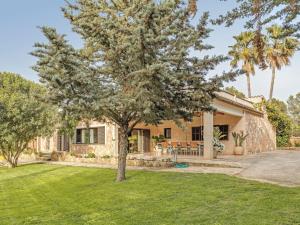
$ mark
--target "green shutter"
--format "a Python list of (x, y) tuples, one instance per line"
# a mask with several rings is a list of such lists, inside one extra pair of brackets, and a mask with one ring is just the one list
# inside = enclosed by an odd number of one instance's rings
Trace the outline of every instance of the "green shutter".
[(105, 144), (105, 126), (101, 127), (99, 127), (98, 130), (98, 143), (101, 144)]

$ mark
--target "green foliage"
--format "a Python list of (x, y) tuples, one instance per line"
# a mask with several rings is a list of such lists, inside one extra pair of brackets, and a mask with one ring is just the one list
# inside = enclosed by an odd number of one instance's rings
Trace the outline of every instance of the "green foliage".
[(300, 147), (300, 142), (296, 142), (295, 145), (295, 147)]
[(300, 93), (298, 93), (294, 96), (290, 96), (287, 102), (289, 115), (290, 115), (295, 125), (299, 127), (300, 125)]
[[(235, 21), (240, 20), (246, 26), (244, 26), (247, 31), (254, 31), (255, 35), (254, 40), (254, 45), (257, 50), (258, 63), (261, 68), (266, 70), (267, 66), (264, 55), (265, 51), (264, 50), (265, 46), (263, 34), (267, 26), (275, 21), (281, 23), (278, 25), (284, 27), (284, 32), (283, 36), (290, 36), (292, 35), (298, 38), (300, 37), (299, 29), (300, 27), (299, 17), (300, 13), (300, 0), (237, 0), (234, 8), (230, 10), (224, 15), (222, 15), (217, 19), (212, 22), (215, 24), (220, 24), (224, 23), (228, 26), (231, 26)], [(270, 95), (272, 99), (272, 94), (270, 94)]]
[(299, 32), (300, 22), (299, 23), (300, 9), (299, 11), (300, 4), (300, 0), (240, 0), (236, 0), (235, 8), (229, 11), (224, 15), (222, 15), (217, 19), (213, 22), (219, 24), (224, 23), (228, 26), (231, 26), (236, 20), (242, 19), (246, 22), (245, 27), (247, 30), (252, 29), (256, 29), (261, 30), (265, 26), (275, 21), (280, 21), (285, 28), (288, 33), (295, 33)]
[(244, 134), (244, 131), (240, 131), (239, 133), (237, 132), (232, 132), (232, 135), (234, 139), (235, 145), (236, 147), (240, 147), (244, 145), (243, 144), (246, 139), (248, 135), (249, 134)]
[(247, 77), (248, 97), (251, 97), (251, 82), (250, 75), (254, 75), (255, 73), (255, 64), (257, 64), (257, 53), (256, 48), (254, 44), (255, 33), (254, 32), (246, 31), (248, 32), (243, 32), (237, 36), (234, 36), (235, 41), (234, 45), (230, 47), (230, 50), (228, 54), (232, 57), (231, 63), (230, 63), (233, 68), (238, 67), (239, 63), (241, 63), (241, 67), (242, 69), (245, 73)]
[(243, 146), (243, 144), (246, 139), (248, 135), (249, 134), (244, 134), (244, 133), (242, 130), (239, 135), (239, 146)]
[(234, 95), (240, 98), (246, 98), (245, 94), (237, 89), (233, 86), (229, 87), (226, 87), (225, 90), (226, 91), (232, 94), (233, 95)]
[(45, 89), (41, 86), (25, 79), (18, 75), (10, 73), (0, 73), (0, 151), (2, 155), (10, 164), (13, 167), (17, 166), (18, 159), (21, 153), (27, 149), (29, 142), (34, 140), (37, 136), (44, 136), (52, 134), (56, 122), (55, 109), (42, 101), (41, 102), (41, 97), (46, 94)]
[(96, 158), (96, 157), (95, 153), (91, 152), (90, 152), (84, 157), (87, 158)]
[(220, 127), (214, 127), (213, 132), (213, 146), (214, 150), (218, 152), (222, 152), (225, 148), (225, 146), (220, 140), (226, 136), (226, 135), (221, 132), (219, 128)]
[(290, 36), (286, 33), (286, 29), (276, 24), (275, 24), (267, 28), (267, 35), (263, 38), (264, 42), (263, 54), (265, 62), (267, 63), (269, 67), (272, 71), (272, 77), (270, 89), (269, 99), (273, 99), (273, 93), (275, 77), (276, 70), (280, 70), (284, 66), (290, 65), (290, 59), (295, 53), (299, 46), (299, 43), (297, 39)]
[(266, 102), (262, 103), (265, 105), (268, 116), (269, 121), (271, 122), (276, 129), (277, 142), (277, 146), (281, 147), (288, 146), (289, 142), (289, 139), (291, 135), (292, 127), (292, 121), (291, 119), (283, 109), (283, 104), (281, 101), (272, 99), (271, 101)]
[(165, 139), (164, 135), (159, 135), (157, 136), (152, 136), (152, 139), (155, 145), (158, 143), (164, 142), (165, 140)]
[(232, 134), (235, 144), (236, 147), (238, 147), (239, 134), (236, 132), (232, 132)]
[[(210, 56), (205, 53), (213, 47), (204, 42), (212, 30), (207, 28), (208, 20), (208, 13), (204, 13), (198, 22), (191, 22), (191, 10), (181, 1), (151, 1), (145, 0), (129, 1), (103, 1), (79, 0), (68, 4), (63, 8), (64, 16), (71, 24), (73, 31), (79, 34), (83, 42), (83, 48), (77, 49), (69, 44), (64, 35), (58, 34), (54, 28), (42, 27), (41, 29), (48, 42), (35, 44), (35, 50), (32, 54), (38, 58), (37, 64), (33, 67), (38, 73), (42, 81), (50, 91), (49, 99), (57, 104), (69, 118), (82, 119), (87, 119), (91, 118), (101, 120), (107, 119), (114, 122), (120, 126), (120, 142), (119, 161), (124, 169), (128, 145), (128, 135), (137, 123), (156, 124), (165, 119), (176, 120), (180, 118), (191, 120), (194, 112), (211, 110), (211, 104), (215, 91), (220, 90), (223, 82), (231, 80), (236, 76), (236, 72), (232, 71), (213, 78), (207, 78), (208, 73), (228, 58), (223, 56)], [(203, 57), (194, 57), (195, 52)]]

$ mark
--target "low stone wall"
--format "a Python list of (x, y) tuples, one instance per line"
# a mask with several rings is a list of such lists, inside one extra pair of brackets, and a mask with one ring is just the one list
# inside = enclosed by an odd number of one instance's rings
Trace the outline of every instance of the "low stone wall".
[[(90, 158), (82, 157), (78, 157), (74, 156), (67, 152), (53, 152), (51, 155), (51, 161), (63, 161), (70, 162), (91, 163), (96, 163), (110, 165), (115, 165), (115, 167), (118, 163), (118, 158), (116, 157), (109, 157), (109, 156)], [(175, 166), (174, 165), (174, 163), (168, 158), (162, 159), (158, 159), (154, 157), (148, 158), (143, 158), (131, 156), (128, 156), (127, 161), (127, 166), (152, 167), (167, 168)]]
[(290, 142), (292, 146), (293, 147), (300, 147), (300, 137), (292, 137), (290, 138)]

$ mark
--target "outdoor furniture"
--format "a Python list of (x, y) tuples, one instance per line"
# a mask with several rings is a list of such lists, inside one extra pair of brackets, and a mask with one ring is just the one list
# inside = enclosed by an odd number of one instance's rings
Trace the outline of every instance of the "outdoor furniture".
[(162, 142), (163, 154), (168, 154), (168, 145), (170, 145), (166, 142)]
[(184, 154), (182, 155), (187, 155), (187, 143), (186, 142), (182, 142), (181, 145), (181, 152)]
[(186, 144), (187, 151), (187, 155), (191, 155), (192, 151), (191, 153), (191, 144), (192, 143), (188, 142)]
[(199, 156), (203, 156), (204, 154), (204, 145), (202, 144), (196, 144), (198, 145), (197, 148), (198, 148), (198, 152)]
[(176, 147), (175, 147), (177, 151), (177, 152), (180, 156), (183, 152), (182, 146), (180, 142), (177, 142), (176, 145)]
[(194, 156), (198, 155), (199, 151), (198, 148), (198, 144), (194, 142), (192, 142), (191, 145), (191, 154)]

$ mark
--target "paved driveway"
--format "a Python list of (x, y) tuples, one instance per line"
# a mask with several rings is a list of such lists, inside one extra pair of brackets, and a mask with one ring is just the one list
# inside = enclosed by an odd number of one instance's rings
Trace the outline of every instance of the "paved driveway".
[[(255, 155), (250, 155), (236, 160), (240, 163), (243, 169), (235, 174), (235, 175), (250, 179), (260, 180), (289, 186), (300, 186), (300, 151), (277, 150), (277, 151), (262, 153)], [(230, 160), (235, 161), (232, 157)]]

